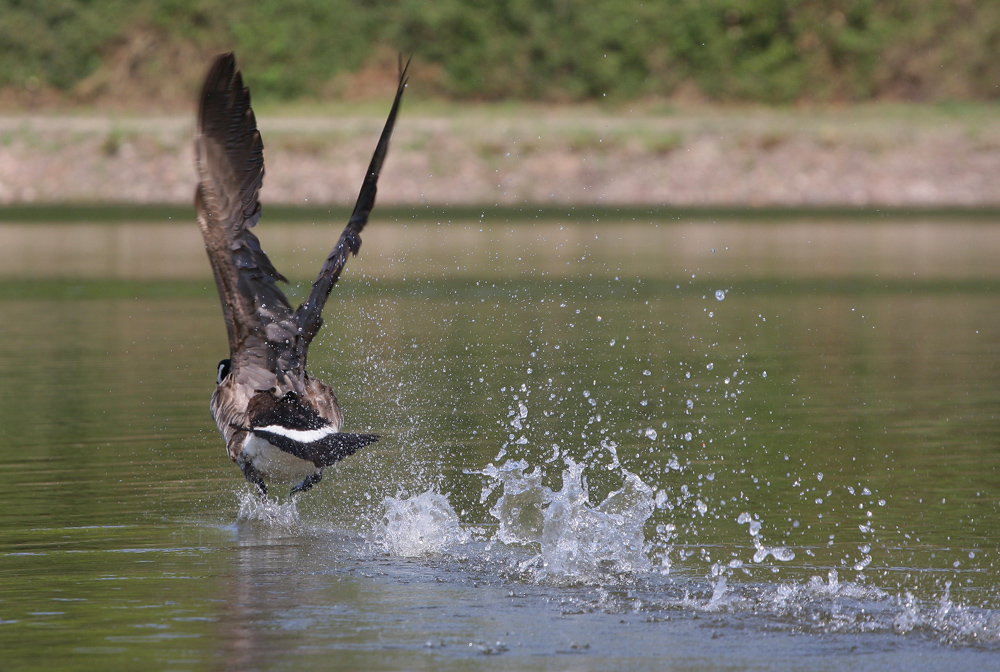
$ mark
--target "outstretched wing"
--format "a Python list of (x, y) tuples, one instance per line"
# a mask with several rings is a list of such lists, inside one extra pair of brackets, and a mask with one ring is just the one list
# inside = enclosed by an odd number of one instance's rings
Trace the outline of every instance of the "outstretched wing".
[(228, 332), (231, 353), (260, 344), (265, 340), (286, 340), (292, 311), (287, 299), (276, 283), (285, 280), (275, 269), (263, 251), (257, 238), (249, 229), (259, 222), (261, 211), (257, 196), (264, 176), (263, 145), (250, 104), (250, 96), (236, 67), (232, 53), (219, 56), (208, 73), (201, 93), (196, 144), (196, 164), (200, 180), (195, 197), (198, 219), (219, 292)]
[(356, 255), (361, 245), (360, 233), (366, 224), (375, 201), (378, 179), (389, 145), (401, 98), (407, 83), (408, 60), (404, 66), (400, 61), (399, 81), (395, 98), (367, 171), (353, 212), (337, 243), (322, 268), (318, 278), (313, 284), (307, 300), (299, 306), (295, 315), (302, 337), (299, 343), (299, 357), (304, 362), (306, 349), (322, 324), (321, 313), (333, 286), (337, 281), (350, 253)]

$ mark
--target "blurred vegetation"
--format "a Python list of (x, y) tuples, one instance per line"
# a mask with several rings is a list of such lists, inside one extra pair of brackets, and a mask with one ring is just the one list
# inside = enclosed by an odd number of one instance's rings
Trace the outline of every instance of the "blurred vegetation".
[(236, 50), (257, 98), (283, 100), (352, 94), (366, 79), (394, 71), (396, 53), (414, 54), (423, 95), (482, 100), (514, 99), (562, 102), (600, 99), (623, 100), (677, 96), (695, 100), (764, 102), (898, 100), (986, 100), (998, 97), (1000, 78), (1000, 3), (992, 0), (669, 0), (640, 3), (621, 0), (138, 0), (0, 0), (0, 89), (16, 98), (48, 92), (47, 100), (102, 101), (131, 90), (134, 102), (190, 96), (213, 53)]

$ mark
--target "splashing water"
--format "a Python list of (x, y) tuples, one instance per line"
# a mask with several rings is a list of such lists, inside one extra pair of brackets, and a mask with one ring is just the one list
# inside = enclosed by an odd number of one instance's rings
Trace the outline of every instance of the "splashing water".
[(384, 511), (381, 521), (374, 530), (374, 542), (388, 554), (403, 557), (413, 557), (441, 553), (454, 547), (471, 541), (471, 534), (460, 526), (459, 518), (445, 495), (429, 490), (411, 498), (386, 497), (382, 503)]
[[(446, 495), (431, 489), (412, 497), (387, 497), (382, 501), (384, 512), (372, 535), (376, 547), (393, 556), (412, 557), (450, 553), (485, 534), (486, 552), (476, 545), (467, 548), (478, 561), (499, 562), (499, 572), (509, 569), (533, 583), (594, 586), (601, 596), (593, 605), (581, 600), (580, 608), (619, 609), (669, 610), (678, 609), (717, 614), (752, 614), (769, 620), (775, 628), (807, 632), (838, 633), (925, 633), (949, 643), (1000, 644), (1000, 614), (952, 601), (949, 581), (936, 599), (919, 599), (907, 592), (897, 596), (864, 582), (842, 580), (836, 569), (827, 569), (825, 579), (815, 575), (804, 581), (756, 582), (736, 581), (737, 570), (745, 569), (744, 562), (714, 563), (705, 579), (665, 579), (669, 571), (653, 572), (654, 545), (644, 540), (644, 530), (657, 509), (655, 492), (638, 477), (621, 467), (622, 485), (596, 505), (591, 503), (585, 465), (565, 456), (561, 488), (546, 487), (541, 469), (525, 460), (508, 460), (499, 466), (489, 465), (478, 474), (488, 479), (480, 494), (483, 502), (496, 498), (488, 513), (498, 522), (494, 531), (464, 527)], [(753, 564), (766, 563), (768, 557), (784, 563), (796, 558), (791, 547), (765, 545), (761, 538), (762, 520), (744, 511), (734, 522), (747, 526), (753, 545)], [(294, 503), (277, 505), (246, 496), (241, 518), (258, 520), (297, 519)], [(488, 553), (497, 543), (512, 549), (528, 547), (538, 552), (529, 557)], [(604, 588), (625, 582), (630, 586), (628, 604), (621, 604)]]
[[(499, 523), (488, 541), (514, 547), (528, 546), (538, 550), (536, 554), (517, 567), (537, 581), (588, 583), (610, 580), (614, 581), (649, 570), (648, 550), (644, 538), (644, 526), (654, 510), (654, 492), (639, 477), (624, 470), (622, 487), (611, 493), (598, 505), (591, 505), (584, 465), (567, 458), (561, 489), (553, 490), (543, 485), (541, 472), (523, 460), (510, 460), (498, 467), (490, 465), (480, 473), (490, 479), (482, 492), (483, 501), (501, 492), (488, 513)], [(429, 490), (412, 497), (387, 497), (383, 502), (384, 514), (371, 533), (373, 544), (391, 555), (409, 557), (446, 553), (473, 540), (472, 532), (461, 525), (458, 516), (445, 495)]]
[(749, 514), (745, 512), (739, 515), (737, 519), (737, 523), (742, 524), (748, 524), (750, 534), (755, 550), (752, 560), (755, 564), (763, 562), (770, 556), (779, 561), (788, 562), (795, 559), (795, 554), (792, 549), (785, 547), (769, 547), (764, 545), (760, 538), (761, 523)]
[[(569, 395), (550, 392), (553, 408), (530, 414), (526, 399), (531, 392), (522, 385), (500, 424), (507, 437), (491, 465), (464, 473), (484, 479), (479, 498), (483, 513), (495, 526), (474, 517), (464, 525), (448, 497), (432, 488), (413, 497), (386, 497), (382, 503), (384, 513), (370, 535), (378, 549), (398, 557), (442, 555), (488, 567), (493, 575), (524, 582), (597, 590), (597, 601), (573, 596), (580, 609), (661, 611), (678, 609), (716, 614), (755, 615), (778, 629), (826, 633), (923, 633), (940, 640), (959, 643), (1000, 643), (1000, 613), (951, 600), (949, 591), (913, 596), (903, 584), (895, 594), (868, 582), (861, 570), (871, 571), (873, 542), (878, 543), (871, 513), (886, 503), (863, 484), (830, 483), (829, 473), (812, 471), (808, 481), (790, 467), (787, 474), (796, 504), (782, 520), (769, 511), (747, 513), (756, 502), (747, 492), (774, 486), (739, 463), (728, 469), (705, 448), (713, 440), (698, 431), (700, 446), (691, 446), (693, 432), (669, 430), (659, 434), (645, 422), (630, 430), (640, 439), (637, 454), (632, 439), (625, 450), (604, 433), (591, 390), (581, 390), (587, 417), (582, 433), (549, 435), (546, 419), (557, 413), (573, 413), (558, 406)], [(826, 544), (802, 532), (821, 527), (837, 511), (839, 490), (851, 494), (850, 506), (860, 511), (859, 535), (835, 519)], [(820, 506), (814, 521), (804, 520), (809, 505)], [(610, 588), (628, 585), (627, 599)], [(689, 414), (696, 404), (689, 395), (683, 403)], [(572, 458), (559, 444), (584, 452)], [(858, 574), (842, 579), (836, 568)], [(642, 477), (630, 471), (638, 459)], [(746, 534), (741, 542), (732, 531), (734, 527)], [(713, 541), (719, 534), (731, 537), (721, 544)], [(646, 453), (656, 456), (644, 466), (641, 460)], [(728, 385), (729, 373), (718, 375)], [(711, 461), (703, 470), (698, 460)], [(716, 479), (719, 470), (729, 478)]]
[(295, 498), (280, 502), (267, 498), (261, 498), (256, 491), (244, 490), (239, 493), (239, 509), (237, 517), (237, 522), (255, 524), (271, 528), (294, 528), (300, 526), (300, 517)]
[(508, 544), (537, 545), (540, 551), (534, 558), (522, 564), (522, 568), (533, 570), (536, 580), (547, 580), (584, 582), (649, 570), (643, 528), (654, 509), (654, 492), (637, 476), (623, 469), (624, 483), (620, 489), (611, 493), (597, 506), (591, 505), (583, 465), (566, 457), (566, 469), (562, 474), (562, 489), (552, 490), (542, 485), (539, 469), (529, 470), (526, 461), (509, 461), (499, 467), (490, 465), (481, 473), (492, 480), (483, 491), (483, 502), (498, 488), (504, 490), (489, 512), (500, 524), (493, 540)]

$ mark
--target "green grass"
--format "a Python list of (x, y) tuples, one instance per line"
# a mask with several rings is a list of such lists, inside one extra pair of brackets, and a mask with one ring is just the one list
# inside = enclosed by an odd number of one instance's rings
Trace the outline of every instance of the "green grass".
[(87, 2), (0, 0), (0, 34), (7, 36), (0, 54), (0, 85), (28, 100), (51, 100), (50, 94), (147, 104), (149, 96), (176, 100), (178, 91), (195, 92), (209, 58), (222, 50), (236, 50), (257, 101), (333, 98), (346, 93), (353, 96), (394, 69), (397, 53), (414, 55), (413, 82), (430, 97), (470, 100), (609, 101), (615, 103), (690, 94), (713, 101), (754, 101), (768, 104), (889, 99), (948, 101), (996, 100), (1000, 66), (996, 35), (1000, 29), (1000, 5), (990, 0), (869, 0), (861, 2), (812, 2), (781, 0), (714, 0), (638, 3), (621, 0), (525, 3), (520, 0), (441, 0), (437, 2), (324, 0), (91, 0)]

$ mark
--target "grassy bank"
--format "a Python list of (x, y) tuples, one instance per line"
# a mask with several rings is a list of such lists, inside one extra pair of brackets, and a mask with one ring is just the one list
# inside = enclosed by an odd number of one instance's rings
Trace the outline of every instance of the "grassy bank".
[(424, 3), (399, 0), (91, 0), (87, 2), (0, 0), (0, 102), (8, 107), (60, 105), (70, 101), (129, 107), (173, 108), (190, 99), (212, 53), (236, 50), (255, 94), (261, 100), (364, 98), (394, 74), (396, 53), (414, 54), (413, 81), (422, 96), (467, 100), (620, 101), (669, 98), (774, 103), (810, 101), (927, 100), (996, 100), (1000, 69), (1000, 5), (990, 0), (826, 0), (709, 0), (649, 3), (609, 0), (524, 3), (517, 0), (444, 0)]

